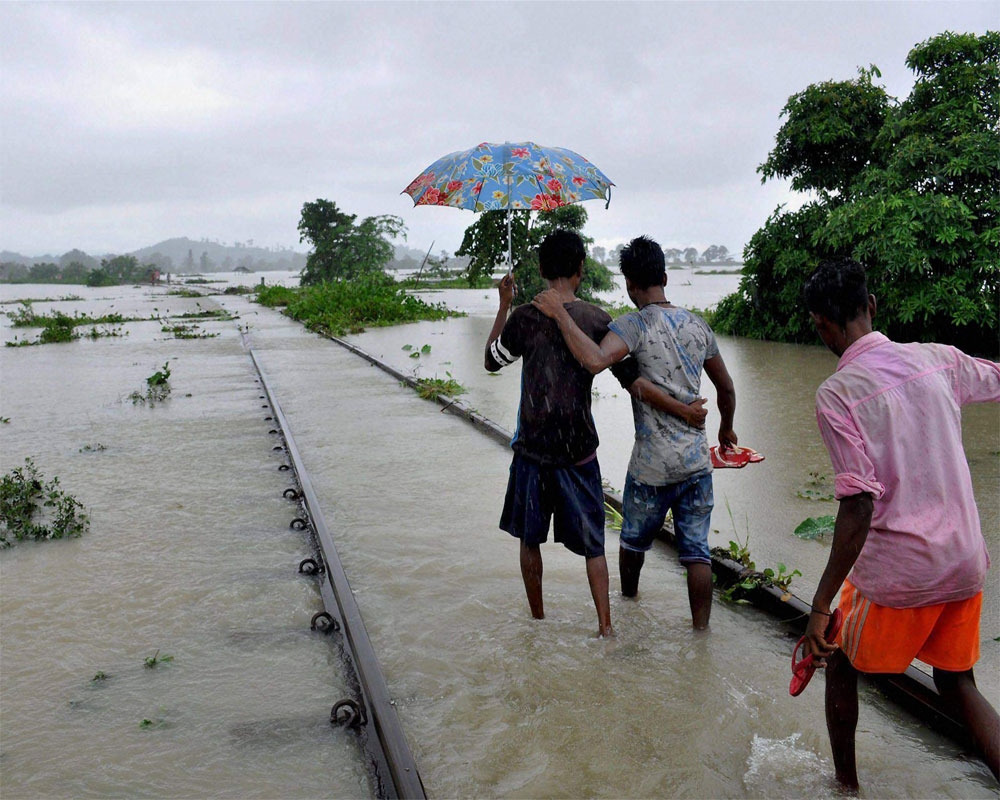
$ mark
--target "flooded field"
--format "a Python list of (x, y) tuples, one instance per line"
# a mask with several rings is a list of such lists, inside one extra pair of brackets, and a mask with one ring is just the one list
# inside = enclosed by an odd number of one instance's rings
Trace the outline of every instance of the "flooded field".
[[(172, 340), (158, 322), (127, 323), (128, 337), (19, 348), (0, 347), (0, 413), (11, 420), (0, 429), (0, 468), (5, 472), (31, 455), (46, 476), (58, 475), (64, 488), (86, 504), (92, 519), (90, 532), (75, 540), (19, 544), (0, 554), (2, 662), (0, 673), (0, 793), (5, 798), (156, 797), (303, 797), (368, 795), (369, 781), (353, 737), (328, 725), (329, 706), (347, 692), (339, 657), (329, 640), (309, 631), (310, 617), (322, 608), (314, 582), (296, 575), (297, 562), (312, 552), (305, 536), (287, 528), (295, 507), (280, 495), (289, 484), (265, 422), (253, 369), (241, 346), (235, 322), (205, 322), (220, 337), (193, 341)], [(215, 304), (130, 288), (79, 289), (76, 293), (102, 299), (35, 306), (101, 314), (110, 308), (129, 316), (189, 312)], [(154, 408), (133, 405), (127, 396), (170, 358), (172, 397)], [(143, 661), (157, 652), (174, 659), (146, 669)], [(55, 288), (30, 286), (31, 297)], [(5, 316), (2, 339), (12, 338)]]
[[(304, 535), (288, 531), (290, 512), (249, 362), (232, 321), (204, 323), (217, 339), (172, 341), (157, 322), (127, 323), (128, 337), (0, 350), (0, 414), (12, 418), (0, 431), (0, 465), (5, 471), (30, 454), (92, 510), (92, 530), (78, 541), (22, 544), (3, 554), (0, 786), (4, 797), (153, 796), (354, 797), (371, 792), (354, 741), (325, 723), (329, 706), (344, 690), (341, 665), (328, 640), (308, 634), (308, 619), (320, 606), (314, 584), (295, 575), (293, 566), (310, 551)], [(770, 619), (751, 609), (716, 604), (709, 635), (691, 634), (682, 570), (666, 547), (653, 549), (638, 604), (611, 597), (617, 640), (597, 640), (583, 563), (557, 546), (544, 547), (547, 620), (531, 621), (524, 602), (514, 541), (497, 527), (510, 453), (341, 348), (243, 297), (165, 298), (163, 288), (77, 290), (105, 300), (61, 304), (70, 310), (128, 309), (137, 316), (219, 305), (239, 315), (274, 385), (319, 495), (430, 796), (835, 797), (822, 708), (822, 677), (800, 699), (787, 696), (791, 642)], [(828, 545), (792, 537), (793, 524), (832, 505), (794, 497), (810, 470), (830, 471), (812, 419), (811, 394), (834, 363), (818, 349), (723, 340), (721, 346), (741, 394), (736, 426), (742, 440), (769, 455), (757, 472), (719, 474), (716, 494), (723, 515), (725, 496), (760, 565), (781, 559), (804, 572), (800, 594), (817, 579)], [(868, 690), (863, 691), (858, 751), (864, 797), (996, 797), (996, 786), (985, 767)], [(466, 318), (374, 330), (353, 338), (395, 365), (431, 376), (449, 371), (467, 387), (472, 406), (510, 428), (516, 407), (518, 368), (494, 378), (482, 371), (482, 346), (491, 318), (474, 314)], [(632, 436), (628, 400), (610, 377), (600, 377), (595, 405), (604, 475), (620, 488)], [(173, 397), (156, 408), (134, 407), (125, 397), (168, 357), (173, 358)], [(979, 442), (997, 428), (994, 408), (968, 442), (981, 504), (997, 467), (977, 462)], [(467, 293), (465, 306), (495, 308), (493, 292)], [(150, 671), (141, 662), (158, 648), (176, 659)], [(996, 506), (982, 511), (996, 548)], [(431, 345), (431, 352), (410, 360), (404, 345)], [(609, 531), (609, 567), (617, 573), (617, 541)], [(723, 544), (731, 533), (728, 517), (715, 516)], [(113, 677), (98, 688), (89, 681), (99, 668)], [(98, 441), (108, 449), (80, 454), (79, 448)], [(31, 293), (64, 287), (2, 287)]]

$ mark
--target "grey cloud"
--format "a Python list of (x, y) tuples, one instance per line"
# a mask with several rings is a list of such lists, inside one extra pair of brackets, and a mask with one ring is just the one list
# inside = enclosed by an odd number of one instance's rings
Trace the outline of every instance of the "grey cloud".
[(295, 227), (301, 202), (321, 195), (358, 214), (398, 213), (406, 219), (413, 242), (454, 249), (472, 215), (448, 209), (415, 209), (398, 193), (423, 167), (441, 155), (484, 141), (528, 139), (578, 150), (599, 165), (618, 184), (610, 210), (590, 202), (590, 234), (614, 242), (641, 230), (682, 241), (740, 246), (788, 192), (780, 182), (761, 187), (755, 170), (773, 141), (780, 109), (789, 95), (813, 81), (854, 76), (857, 66), (878, 63), (890, 92), (905, 94), (912, 80), (902, 61), (911, 45), (944, 29), (985, 30), (997, 8), (989, 3), (948, 4), (756, 3), (588, 4), (184, 4), (0, 5), (6, 45), (0, 53), (2, 128), (0, 157), (0, 247), (33, 251), (68, 249), (125, 250), (176, 234), (297, 244)]

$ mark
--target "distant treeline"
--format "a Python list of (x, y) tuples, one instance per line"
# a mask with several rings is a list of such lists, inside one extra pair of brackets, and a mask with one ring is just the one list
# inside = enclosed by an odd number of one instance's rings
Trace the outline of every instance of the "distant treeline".
[(130, 283), (148, 282), (158, 269), (154, 264), (141, 264), (135, 256), (128, 255), (102, 259), (99, 265), (93, 265), (79, 261), (72, 261), (64, 265), (51, 262), (42, 262), (27, 266), (14, 262), (0, 262), (0, 281), (11, 283), (71, 284), (93, 286), (109, 286)]
[[(711, 245), (701, 252), (696, 247), (676, 248), (664, 248), (664, 254), (667, 264), (674, 265), (703, 265), (707, 264), (722, 265), (738, 265), (742, 263), (723, 245)], [(620, 254), (626, 244), (620, 244), (609, 250), (599, 246), (595, 246), (590, 249), (591, 256), (600, 263), (613, 268), (618, 268)]]
[[(306, 255), (287, 248), (278, 247), (270, 248), (255, 246), (252, 240), (229, 245), (206, 239), (198, 241), (179, 236), (123, 255), (134, 257), (140, 265), (154, 267), (162, 273), (178, 273), (232, 271), (241, 268), (253, 271), (276, 270), (301, 270), (306, 264)], [(57, 265), (57, 274), (61, 276), (56, 282), (86, 282), (79, 279), (79, 266), (88, 271), (98, 268), (103, 262), (116, 258), (119, 254), (105, 254), (95, 257), (75, 248), (61, 256), (31, 257), (8, 251), (0, 251), (0, 280), (27, 280), (21, 266), (29, 271), (34, 266), (44, 267), (42, 274), (51, 274), (51, 265)]]

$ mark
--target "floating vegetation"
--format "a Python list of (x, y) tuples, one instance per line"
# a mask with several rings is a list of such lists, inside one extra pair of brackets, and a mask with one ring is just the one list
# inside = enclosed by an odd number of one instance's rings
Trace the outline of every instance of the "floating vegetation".
[(233, 286), (226, 287), (222, 294), (225, 295), (239, 295), (252, 294), (255, 290), (253, 287), (241, 285)]
[(818, 472), (811, 471), (809, 480), (807, 480), (804, 487), (796, 492), (797, 497), (805, 499), (824, 501), (831, 501), (835, 499), (834, 494), (831, 488), (827, 483), (827, 475)]
[(174, 658), (172, 655), (167, 655), (159, 656), (160, 651), (159, 649), (151, 656), (146, 657), (143, 662), (145, 667), (150, 669), (155, 668), (161, 664), (173, 662)]
[(62, 302), (81, 301), (85, 298), (75, 295), (66, 295), (58, 298), (23, 298), (0, 301), (0, 305), (15, 304), (30, 304), (36, 302)]
[(184, 284), (209, 284), (214, 283), (223, 282), (225, 281), (219, 280), (211, 280), (203, 278), (192, 278), (184, 280)]
[(168, 361), (163, 365), (162, 369), (154, 373), (146, 379), (147, 386), (145, 394), (135, 391), (129, 396), (134, 405), (141, 404), (152, 406), (167, 399), (171, 391), (169, 380), (171, 373)]
[(0, 479), (0, 547), (11, 547), (14, 541), (77, 538), (89, 529), (89, 518), (80, 502), (62, 490), (57, 476), (46, 482), (31, 458), (26, 458), (24, 466), (15, 468)]
[(87, 444), (80, 448), (79, 447), (78, 453), (83, 453), (100, 452), (104, 451), (108, 448), (101, 443), (97, 443), (93, 445)]
[(734, 532), (734, 540), (730, 540), (728, 548), (713, 548), (711, 552), (716, 556), (729, 559), (736, 562), (743, 567), (736, 580), (730, 585), (721, 587), (720, 595), (723, 600), (739, 604), (750, 604), (745, 595), (755, 590), (766, 587), (776, 587), (784, 592), (782, 599), (787, 600), (790, 596), (788, 589), (794, 577), (801, 577), (801, 572), (797, 570), (789, 571), (785, 564), (779, 563), (776, 570), (768, 568), (758, 572), (749, 550), (749, 523), (747, 518), (745, 539), (741, 542), (736, 528), (731, 509), (727, 499), (726, 504)]
[(171, 316), (172, 319), (185, 319), (189, 320), (202, 319), (206, 319), (224, 321), (233, 320), (238, 318), (224, 309), (214, 309), (210, 310), (202, 310), (195, 312), (189, 312)]
[(91, 680), (91, 682), (99, 682), (106, 681), (109, 676), (103, 671), (98, 671)]
[(11, 421), (9, 417), (0, 417), (0, 424), (10, 424)]
[(176, 296), (188, 298), (203, 297), (204, 293), (191, 289), (179, 288), (181, 289), (172, 290), (166, 293), (169, 296)]
[(717, 269), (707, 270), (703, 269), (695, 270), (693, 274), (698, 275), (742, 275), (742, 268), (736, 268), (734, 269)]
[(387, 326), (422, 320), (436, 320), (465, 315), (438, 304), (430, 304), (405, 292), (389, 277), (383, 274), (363, 276), (352, 281), (339, 281), (298, 288), (267, 286), (257, 289), (256, 302), (271, 307), (284, 307), (286, 315), (304, 324), (310, 330), (323, 334), (340, 336), (350, 333), (360, 333), (367, 327)]
[(417, 391), (420, 397), (424, 399), (436, 400), (439, 396), (454, 397), (458, 395), (466, 393), (466, 388), (464, 387), (452, 377), (450, 372), (447, 372), (447, 379), (433, 378), (418, 378), (419, 387)]
[(828, 534), (832, 534), (835, 526), (835, 517), (831, 515), (817, 517), (809, 517), (797, 526), (792, 533), (799, 538), (807, 540), (813, 540), (822, 538)]
[(69, 315), (59, 311), (53, 311), (46, 314), (36, 314), (29, 302), (11, 314), (12, 327), (74, 327), (88, 325), (111, 324), (117, 325), (127, 322), (148, 320), (150, 318), (138, 317), (125, 317), (121, 314), (113, 313), (97, 316), (80, 313)]
[(160, 331), (172, 333), (174, 339), (202, 339), (213, 338), (219, 336), (221, 332), (212, 332), (202, 331), (197, 325), (180, 324), (171, 326), (163, 326)]

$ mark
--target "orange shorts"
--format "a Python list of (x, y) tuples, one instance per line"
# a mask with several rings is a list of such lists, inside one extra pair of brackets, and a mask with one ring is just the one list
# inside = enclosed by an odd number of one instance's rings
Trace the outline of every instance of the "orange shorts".
[(971, 669), (979, 657), (982, 592), (965, 600), (920, 607), (903, 609), (881, 606), (864, 597), (850, 581), (845, 581), (840, 594), (839, 606), (844, 616), (843, 625), (836, 641), (856, 670), (872, 673), (903, 673), (915, 658), (941, 670), (961, 672)]

